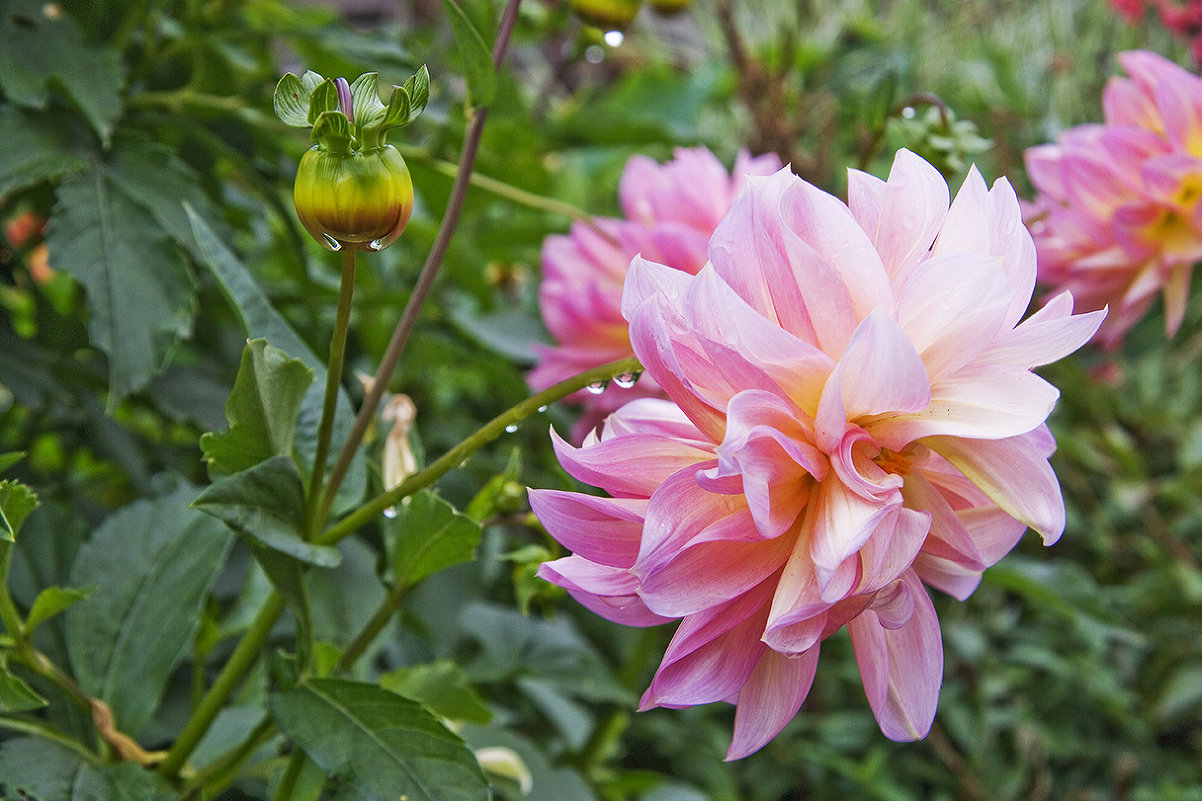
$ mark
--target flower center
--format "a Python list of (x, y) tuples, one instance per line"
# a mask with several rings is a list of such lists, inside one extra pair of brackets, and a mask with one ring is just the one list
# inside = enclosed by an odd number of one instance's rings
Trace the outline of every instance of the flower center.
[(906, 452), (900, 452), (882, 447), (880, 453), (872, 460), (886, 472), (901, 475), (908, 475), (914, 459), (914, 454)]

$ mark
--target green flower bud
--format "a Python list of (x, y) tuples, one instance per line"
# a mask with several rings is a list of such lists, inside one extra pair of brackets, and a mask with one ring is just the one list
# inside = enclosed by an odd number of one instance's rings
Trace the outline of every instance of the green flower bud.
[(334, 152), (315, 145), (303, 155), (298, 170), (294, 190), (294, 201), (301, 223), (318, 242), (333, 250), (348, 247), (354, 249), (379, 250), (389, 246), (399, 237), (410, 218), (413, 205), (413, 186), (407, 165), (395, 147), (386, 144), (382, 147), (343, 153)]
[(656, 13), (666, 16), (671, 16), (680, 13), (691, 5), (694, 0), (650, 0), (650, 5)]
[(289, 72), (278, 83), (274, 100), (275, 112), (286, 124), (310, 128), (314, 146), (303, 155), (297, 173), (293, 196), (302, 225), (318, 242), (330, 249), (380, 250), (395, 242), (408, 222), (413, 208), (413, 187), (409, 171), (399, 152), (385, 141), (388, 130), (408, 124), (422, 112), (429, 97), (429, 76), (424, 66), (402, 86), (394, 86), (387, 105), (380, 100), (376, 73), (366, 73), (349, 84), (344, 78), (326, 79), (311, 71), (298, 78)]
[(644, 0), (570, 0), (570, 8), (577, 17), (586, 24), (607, 30), (622, 29), (628, 26), (638, 13)]

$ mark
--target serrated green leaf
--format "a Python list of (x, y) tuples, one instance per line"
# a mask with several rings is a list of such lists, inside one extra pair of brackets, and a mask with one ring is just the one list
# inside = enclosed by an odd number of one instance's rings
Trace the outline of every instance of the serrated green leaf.
[[(294, 445), (303, 469), (307, 471), (312, 463), (316, 446), (316, 436), (322, 408), (326, 370), (324, 364), (273, 307), (246, 269), (217, 236), (207, 222), (189, 207), (188, 214), (204, 263), (210, 270), (238, 315), (248, 338), (263, 338), (313, 369), (315, 379), (306, 394), (298, 417)], [(357, 454), (334, 503), (335, 513), (358, 504), (366, 491), (366, 469), (363, 457)], [(339, 442), (345, 441), (353, 424), (355, 415), (347, 394), (340, 389), (337, 403), (332, 441)]]
[(235, 531), (262, 546), (300, 561), (322, 567), (335, 567), (341, 561), (338, 551), (332, 547), (315, 545), (304, 541), (301, 535), (304, 515), (304, 487), (295, 463), (290, 456), (277, 456), (217, 481), (203, 491), (192, 503), (192, 507), (222, 520)]
[(80, 754), (47, 740), (22, 737), (6, 741), (0, 747), (0, 781), (7, 790), (23, 801), (169, 801), (177, 796), (157, 774), (133, 763), (107, 764), (98, 765), (85, 760)]
[(450, 660), (441, 660), (433, 663), (398, 669), (380, 677), (381, 687), (420, 702), (439, 715), (450, 720), (487, 724), (493, 716), (475, 689), (468, 681), (462, 667)]
[(170, 349), (190, 331), (195, 309), (195, 280), (183, 256), (148, 210), (113, 181), (100, 164), (90, 169), (70, 176), (58, 187), (58, 203), (47, 232), (51, 264), (57, 269), (74, 275), (86, 288), (90, 313), (89, 332), (93, 343), (108, 355), (110, 372), (109, 409), (127, 395), (145, 385), (162, 367)]
[(6, 144), (0, 150), (0, 196), (86, 168), (85, 145), (81, 143), (78, 129), (83, 123), (75, 124), (69, 115), (21, 110), (12, 105), (0, 105), (0, 140)]
[(354, 123), (361, 127), (369, 124), (383, 113), (385, 108), (380, 98), (378, 86), (378, 73), (371, 72), (362, 74), (350, 84), (350, 88), (352, 96), (352, 108), (354, 116)]
[(115, 138), (114, 146), (106, 156), (105, 168), (107, 176), (131, 198), (145, 209), (163, 231), (178, 244), (200, 259), (199, 253), (184, 204), (188, 204), (210, 222), (220, 224), (221, 213), (202, 189), (200, 176), (170, 148), (145, 136), (120, 132)]
[(478, 107), (490, 105), (495, 95), (497, 82), (495, 69), (490, 50), (480, 33), (456, 0), (443, 0), (457, 49), (463, 62), (471, 104)]
[(30, 489), (21, 483), (9, 480), (0, 481), (0, 540), (14, 542), (21, 526), (30, 513), (38, 506), (38, 496)]
[(228, 475), (241, 472), (273, 457), (291, 455), (296, 420), (306, 392), (313, 380), (313, 371), (301, 361), (270, 345), (262, 338), (247, 343), (243, 350), (240, 366), (233, 389), (225, 405), (225, 415), (230, 427), (225, 432), (207, 433), (201, 437), (200, 443), (213, 475)]
[(310, 93), (303, 84), (300, 78), (289, 72), (284, 75), (278, 83), (273, 96), (273, 107), (276, 114), (285, 124), (295, 127), (309, 127), (308, 113)]
[(460, 512), (428, 489), (411, 496), (408, 504), (402, 506), (399, 515), (387, 528), (395, 539), (392, 545), (394, 577), (398, 584), (413, 585), (436, 572), (473, 559), (482, 533), (480, 524)]
[(339, 110), (339, 103), (337, 89), (333, 79), (324, 79), (314, 87), (310, 95), (306, 118), (310, 125), (315, 125), (320, 116), (326, 112)]
[(40, 591), (31, 607), (26, 622), (27, 635), (31, 636), (39, 624), (64, 611), (72, 605), (89, 597), (94, 591), (90, 588), (64, 588), (56, 586), (50, 586)]
[(202, 605), (223, 563), (232, 538), (225, 526), (208, 516), (187, 507), (196, 492), (185, 485), (168, 495), (130, 505), (109, 516), (78, 551), (69, 584), (96, 588), (87, 600), (68, 609), (65, 615), (68, 651), (75, 678), (86, 692), (109, 703), (119, 729), (135, 737), (153, 713), (170, 678), (190, 644), (198, 626)]
[(375, 685), (329, 678), (314, 679), (272, 696), (270, 706), (277, 725), (324, 771), (356, 788), (364, 797), (381, 801), (405, 798), (409, 801), (485, 801), (489, 796), (487, 784), (471, 750), (420, 704)]
[(48, 704), (47, 700), (34, 690), (21, 678), (12, 674), (5, 667), (0, 667), (0, 712), (13, 713), (26, 712), (42, 708)]
[(9, 99), (19, 105), (44, 109), (49, 103), (51, 87), (60, 88), (85, 116), (93, 128), (106, 143), (122, 108), (121, 98), (125, 76), (120, 56), (116, 50), (87, 42), (74, 19), (57, 4), (44, 3), (39, 0), (8, 0), (0, 17), (0, 88)]

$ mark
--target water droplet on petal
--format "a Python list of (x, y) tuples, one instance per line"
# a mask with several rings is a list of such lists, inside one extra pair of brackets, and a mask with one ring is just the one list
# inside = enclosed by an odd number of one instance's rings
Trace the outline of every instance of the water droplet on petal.
[(519, 427), (517, 423), (511, 423), (505, 427), (505, 432), (511, 434), (516, 432)]
[(587, 391), (592, 394), (597, 395), (601, 394), (607, 388), (607, 382), (599, 380), (591, 383), (586, 388)]
[(632, 372), (627, 372), (615, 376), (613, 380), (614, 384), (621, 388), (626, 389), (632, 388), (638, 380), (638, 375)]
[(322, 233), (322, 237), (327, 247), (334, 251), (338, 251), (342, 249), (342, 244), (327, 233)]

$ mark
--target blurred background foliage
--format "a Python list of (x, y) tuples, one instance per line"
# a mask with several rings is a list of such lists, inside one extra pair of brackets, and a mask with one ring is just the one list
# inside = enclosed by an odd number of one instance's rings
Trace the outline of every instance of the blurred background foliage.
[[(936, 598), (948, 656), (939, 715), (927, 741), (901, 745), (884, 740), (867, 709), (847, 638), (829, 641), (812, 694), (796, 721), (758, 755), (723, 764), (733, 711), (723, 706), (633, 713), (671, 631), (621, 629), (584, 612), (532, 573), (557, 547), (528, 515), (521, 486), (572, 487), (549, 451), (548, 424), (566, 432), (573, 410), (556, 406), (443, 479), (438, 492), (460, 510), (474, 502), (486, 526), (476, 561), (433, 575), (416, 590), (361, 675), (373, 678), (416, 664), (443, 664), (484, 715), (461, 710), (470, 744), (514, 747), (534, 774), (533, 798), (561, 801), (801, 801), (805, 799), (1143, 801), (1202, 799), (1202, 506), (1202, 299), (1195, 298), (1183, 330), (1166, 345), (1158, 310), (1115, 352), (1088, 350), (1044, 372), (1064, 393), (1051, 422), (1061, 446), (1054, 463), (1065, 490), (1070, 519), (1063, 540), (1046, 550), (1030, 535), (966, 603)], [(18, 601), (27, 606), (40, 586), (67, 584), (73, 557), (92, 531), (127, 504), (206, 480), (197, 437), (218, 428), (246, 334), (187, 223), (181, 200), (214, 229), (315, 353), (324, 353), (338, 291), (335, 264), (296, 223), (290, 181), (306, 141), (271, 115), (271, 90), (284, 70), (351, 76), (377, 70), (387, 86), (427, 63), (434, 81), (429, 110), (397, 140), (417, 185), (414, 218), (402, 240), (360, 268), (344, 386), (360, 394), (356, 373), (373, 373), (442, 218), (466, 124), (464, 75), (440, 2), (360, 0), (339, 7), (279, 0), (0, 0), (0, 269), (0, 450), (29, 454), (5, 474), (35, 487), (42, 501), (20, 540), (12, 582)], [(526, 0), (487, 124), (473, 187), (439, 281), (391, 388), (414, 399), (419, 452), (433, 458), (525, 395), (531, 343), (545, 339), (536, 307), (540, 243), (579, 213), (616, 214), (621, 167), (634, 152), (666, 160), (677, 145), (708, 145), (729, 165), (739, 147), (776, 151), (804, 177), (841, 195), (848, 166), (884, 175), (898, 146), (930, 158), (956, 186), (974, 162), (989, 181), (1005, 175), (1026, 195), (1021, 152), (1071, 125), (1101, 118), (1100, 93), (1119, 50), (1144, 47), (1186, 63), (1186, 46), (1153, 24), (1129, 26), (1101, 0), (699, 0), (672, 18), (643, 9), (616, 47), (553, 0)], [(219, 665), (265, 590), (236, 549), (215, 582), (190, 663), (178, 671), (140, 741), (161, 746), (185, 714), (193, 678)], [(318, 636), (337, 646), (375, 609), (388, 521), (343, 544), (343, 566), (314, 578)], [(269, 679), (262, 670), (222, 726), (253, 727)], [(269, 756), (223, 798), (263, 798), (279, 763)], [(56, 618), (38, 632), (43, 650), (66, 661), (66, 628)], [(462, 4), (490, 41), (500, 6), (474, 0)], [(369, 441), (369, 463), (379, 464), (380, 432)], [(70, 710), (49, 710), (67, 728)]]

